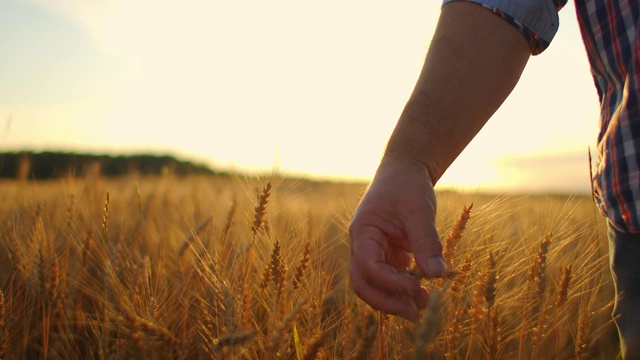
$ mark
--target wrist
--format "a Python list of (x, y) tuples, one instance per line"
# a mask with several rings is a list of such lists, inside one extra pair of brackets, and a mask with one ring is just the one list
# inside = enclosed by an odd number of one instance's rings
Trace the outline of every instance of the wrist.
[(435, 185), (439, 176), (434, 176), (434, 174), (439, 174), (434, 165), (432, 165), (411, 153), (405, 153), (401, 151), (397, 151), (392, 149), (387, 149), (381, 160), (376, 176), (376, 177), (388, 175), (393, 176), (398, 176), (398, 171), (410, 171), (420, 173), (422, 172), (432, 185)]

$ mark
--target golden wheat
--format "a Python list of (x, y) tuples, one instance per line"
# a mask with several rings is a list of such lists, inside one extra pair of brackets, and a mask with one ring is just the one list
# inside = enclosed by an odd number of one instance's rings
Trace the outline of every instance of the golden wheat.
[(447, 269), (453, 269), (455, 257), (457, 253), (457, 248), (459, 243), (462, 238), (464, 231), (471, 216), (471, 211), (473, 207), (473, 203), (468, 206), (464, 206), (460, 216), (450, 231), (445, 238), (443, 249), (443, 255)]
[(278, 181), (278, 185), (260, 184), (258, 180), (226, 177), (200, 177), (178, 178), (170, 175), (158, 178), (73, 179), (45, 182), (4, 181), (0, 214), (0, 341), (0, 355), (5, 358), (91, 358), (114, 359), (138, 358), (289, 359), (402, 359), (410, 356), (453, 359), (468, 357), (474, 359), (587, 358), (606, 359), (617, 352), (615, 327), (610, 317), (612, 287), (608, 272), (605, 239), (598, 238), (604, 223), (594, 220), (589, 197), (529, 196), (509, 198), (439, 192), (439, 230), (452, 238), (443, 242), (449, 263), (444, 280), (427, 280), (415, 269), (408, 271), (432, 294), (419, 324), (393, 316), (380, 315), (356, 298), (349, 285), (346, 266), (350, 250), (346, 226), (364, 185)]

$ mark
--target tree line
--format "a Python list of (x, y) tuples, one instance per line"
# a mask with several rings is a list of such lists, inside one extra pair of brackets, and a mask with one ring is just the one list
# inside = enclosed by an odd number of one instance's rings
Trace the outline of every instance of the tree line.
[(123, 155), (118, 156), (74, 153), (68, 152), (37, 152), (22, 151), (0, 153), (0, 178), (37, 179), (52, 179), (64, 177), (81, 177), (89, 175), (97, 175), (109, 177), (114, 177), (132, 174), (151, 175), (173, 174), (182, 176), (196, 174), (221, 174), (204, 165), (181, 160), (169, 155), (153, 155), (149, 154)]

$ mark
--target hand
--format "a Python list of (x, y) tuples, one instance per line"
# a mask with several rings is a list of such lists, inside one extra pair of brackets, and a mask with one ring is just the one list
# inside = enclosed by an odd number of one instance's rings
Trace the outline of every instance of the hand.
[(354, 214), (349, 229), (351, 240), (351, 252), (349, 270), (353, 289), (358, 296), (376, 309), (412, 320), (418, 319), (419, 315), (418, 303), (426, 304), (429, 294), (415, 278), (402, 271), (407, 269), (413, 257), (420, 271), (429, 278), (442, 276), (445, 269), (442, 253), (442, 246), (435, 226), (436, 200), (434, 189), (427, 169), (418, 161), (402, 156), (388, 156), (383, 159), (372, 183)]

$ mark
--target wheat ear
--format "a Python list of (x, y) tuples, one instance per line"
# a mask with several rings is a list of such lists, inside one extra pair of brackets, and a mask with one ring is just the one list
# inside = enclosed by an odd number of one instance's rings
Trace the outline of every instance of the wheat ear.
[(484, 284), (483, 288), (484, 296), (487, 306), (487, 312), (490, 312), (495, 302), (496, 290), (496, 283), (498, 279), (496, 267), (496, 262), (494, 254), (490, 250), (487, 260), (487, 266), (486, 273), (484, 277)]
[(312, 338), (307, 346), (306, 346), (303, 358), (303, 360), (313, 360), (317, 358), (319, 352), (324, 345), (328, 337), (328, 332), (322, 332)]
[(271, 193), (271, 184), (269, 181), (258, 196), (258, 203), (254, 210), (254, 221), (251, 229), (254, 237), (255, 238), (258, 230), (264, 225), (265, 219), (266, 209)]
[(274, 311), (279, 312), (280, 308), (280, 301), (285, 282), (286, 275), (288, 271), (287, 267), (282, 256), (281, 244), (280, 244), (279, 240), (276, 240), (272, 254), (271, 261), (271, 273), (276, 289)]
[(559, 308), (567, 301), (568, 291), (572, 277), (571, 272), (572, 274), (572, 268), (571, 264), (563, 268), (563, 270), (560, 282), (558, 289), (558, 293), (556, 302), (556, 306)]
[(254, 220), (251, 228), (252, 234), (252, 239), (249, 245), (249, 250), (244, 284), (243, 287), (244, 292), (243, 303), (243, 321), (245, 329), (249, 329), (249, 318), (251, 303), (251, 281), (253, 273), (253, 257), (254, 255), (253, 244), (256, 238), (258, 230), (263, 226), (265, 219), (266, 209), (271, 193), (271, 184), (269, 181), (258, 196), (258, 203), (254, 209)]
[(577, 360), (581, 359), (586, 358), (589, 348), (590, 344), (590, 332), (592, 316), (591, 307), (591, 300), (587, 300), (586, 305), (582, 305), (578, 315), (578, 327), (575, 342), (575, 355)]
[(109, 217), (110, 195), (109, 191), (106, 192), (106, 197), (105, 204), (103, 210), (103, 217), (102, 228), (103, 242), (108, 242), (108, 231)]
[(471, 210), (473, 207), (473, 203), (468, 206), (463, 206), (463, 208), (460, 216), (457, 220), (453, 228), (446, 237), (444, 242), (443, 255), (446, 265), (448, 269), (453, 269), (455, 255), (456, 257), (457, 247), (463, 235), (464, 231), (471, 216)]
[(546, 275), (547, 257), (551, 241), (552, 234), (548, 234), (541, 242), (537, 255), (530, 269), (530, 277), (535, 287), (537, 296), (537, 300), (534, 314), (538, 314), (536, 324), (532, 332), (533, 336), (532, 343), (532, 358), (536, 360), (540, 344), (544, 336), (545, 320), (544, 301), (546, 285)]
[(562, 307), (566, 302), (568, 297), (568, 292), (572, 276), (571, 274), (572, 268), (571, 264), (562, 268), (562, 273), (559, 285), (558, 286), (556, 302), (556, 316), (555, 323), (557, 328), (556, 335), (554, 340), (554, 344), (556, 356), (559, 354), (559, 345), (560, 341), (564, 341), (564, 331), (560, 331), (561, 325), (560, 311)]
[(297, 290), (301, 284), (305, 274), (306, 269), (310, 259), (311, 245), (311, 241), (307, 240), (305, 244), (304, 251), (302, 256), (299, 261), (299, 265), (296, 268), (294, 277), (292, 281), (292, 287), (293, 291)]
[(253, 339), (256, 333), (257, 332), (253, 329), (239, 333), (232, 333), (223, 335), (214, 340), (211, 349), (212, 352), (220, 351), (222, 349), (226, 347), (232, 347), (241, 346), (246, 344)]

